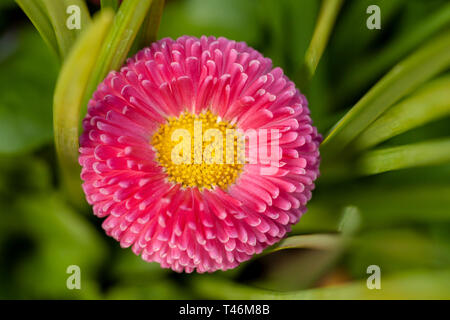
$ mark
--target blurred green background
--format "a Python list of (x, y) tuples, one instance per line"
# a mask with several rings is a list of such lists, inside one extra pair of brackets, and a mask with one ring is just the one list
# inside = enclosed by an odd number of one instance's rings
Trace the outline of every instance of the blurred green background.
[[(51, 298), (104, 299), (285, 298), (450, 298), (450, 162), (442, 161), (435, 165), (399, 170), (371, 176), (358, 176), (351, 159), (343, 163), (337, 158), (325, 163), (308, 211), (289, 236), (315, 235), (294, 238), (294, 249), (276, 251), (255, 258), (234, 270), (207, 275), (187, 275), (161, 269), (158, 264), (146, 263), (105, 235), (101, 228), (101, 220), (95, 218), (87, 205), (83, 208), (73, 207), (60, 190), (60, 182), (53, 142), (52, 117), (52, 95), (60, 66), (56, 57), (46, 46), (27, 18), (12, 0), (0, 0), (0, 299)], [(376, 82), (398, 62), (423, 45), (432, 36), (450, 25), (448, 0), (359, 0), (345, 2), (339, 15), (328, 46), (312, 82), (300, 89), (307, 94), (314, 123), (324, 135)], [(274, 65), (282, 67), (289, 77), (296, 80), (313, 32), (321, 2), (317, 0), (167, 0), (158, 37), (189, 35), (216, 35), (246, 42), (273, 60)], [(437, 120), (397, 136), (383, 143), (387, 147), (449, 136), (450, 120), (448, 111)], [(365, 287), (368, 265), (378, 265), (381, 269), (381, 290), (374, 292)], [(382, 30), (368, 30), (366, 8), (373, 3), (381, 7)], [(81, 269), (81, 290), (68, 290), (66, 268), (77, 264)], [(438, 18), (446, 22), (438, 27), (431, 24)], [(99, 9), (91, 3), (92, 12)]]

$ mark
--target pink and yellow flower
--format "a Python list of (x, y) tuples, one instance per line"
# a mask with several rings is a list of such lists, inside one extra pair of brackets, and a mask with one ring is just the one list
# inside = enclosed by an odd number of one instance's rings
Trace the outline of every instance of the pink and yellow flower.
[[(176, 40), (163, 39), (142, 50), (118, 72), (112, 71), (99, 86), (89, 104), (88, 112), (83, 123), (79, 161), (82, 166), (83, 187), (87, 199), (98, 217), (105, 217), (102, 227), (124, 247), (129, 247), (146, 261), (155, 261), (178, 272), (209, 272), (233, 268), (283, 238), (305, 211), (318, 174), (320, 136), (312, 123), (306, 99), (279, 68), (273, 68), (270, 60), (245, 44), (221, 38), (184, 36)], [(245, 137), (234, 136), (230, 161), (207, 161), (206, 150), (210, 150), (206, 137), (199, 145), (194, 137), (181, 152), (174, 152), (180, 141), (173, 136), (179, 130), (196, 135), (196, 124), (200, 122), (204, 133), (212, 128), (219, 134), (227, 135), (227, 129), (276, 132), (261, 142), (261, 135), (254, 144)], [(219, 153), (214, 145), (211, 154), (217, 160), (224, 160), (227, 152)], [(243, 162), (237, 161), (240, 146), (246, 156)], [(173, 155), (179, 155), (187, 161), (181, 163), (174, 161)], [(273, 150), (279, 155), (273, 162)], [(211, 140), (222, 146), (226, 142)], [(260, 152), (263, 147), (272, 151)]]

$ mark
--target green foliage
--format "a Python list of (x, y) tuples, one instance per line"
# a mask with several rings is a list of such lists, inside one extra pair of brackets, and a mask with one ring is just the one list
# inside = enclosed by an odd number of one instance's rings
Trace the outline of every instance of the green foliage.
[(0, 61), (0, 154), (6, 154), (23, 153), (50, 142), (52, 138), (52, 120), (51, 116), (52, 94), (57, 72), (57, 63), (36, 32), (27, 27), (15, 33), (17, 46), (13, 48), (6, 58)]
[(55, 53), (59, 54), (59, 50), (57, 40), (54, 32), (52, 26), (51, 22), (45, 11), (41, 2), (40, 1), (26, 0), (19, 0), (15, 2), (17, 2), (24, 12), (30, 19), (33, 24), (39, 32), (41, 36), (47, 44), (47, 45), (53, 49)]
[[(21, 213), (22, 227), (29, 237), (35, 241), (33, 250), (25, 261), (21, 261), (15, 270), (19, 288), (26, 288), (31, 298), (59, 298), (63, 297), (72, 298), (98, 298), (98, 285), (93, 281), (101, 261), (105, 258), (105, 252), (100, 236), (91, 225), (87, 224), (84, 219), (65, 204), (58, 195), (47, 193), (45, 197), (38, 195), (18, 198), (16, 208), (17, 212)], [(78, 265), (82, 271), (81, 286), (83, 290), (68, 291), (66, 285), (67, 275), (66, 270), (69, 265)]]
[(349, 144), (359, 134), (394, 103), (398, 101), (403, 97), (434, 76), (447, 69), (450, 64), (450, 30), (429, 41), (429, 42), (419, 50), (397, 65), (364, 96), (332, 129), (323, 142), (322, 150), (328, 157), (327, 153), (339, 151)]
[(418, 166), (441, 164), (450, 162), (450, 138), (433, 141), (428, 141), (409, 145), (392, 147), (371, 151), (365, 154), (360, 161), (360, 170), (362, 174), (376, 174), (388, 171)]
[(320, 13), (318, 17), (317, 24), (309, 47), (305, 55), (305, 62), (303, 68), (303, 73), (301, 81), (305, 82), (310, 80), (314, 74), (321, 57), (325, 49), (336, 19), (343, 2), (342, 0), (324, 0)]
[(361, 149), (371, 147), (392, 137), (438, 119), (440, 119), (450, 115), (450, 77), (447, 76), (433, 81), (423, 86), (419, 91), (395, 106), (391, 108), (369, 126), (355, 142), (356, 148)]
[[(63, 59), (69, 54), (71, 48), (77, 37), (83, 28), (87, 27), (90, 22), (90, 16), (85, 3), (83, 0), (63, 0), (59, 1), (49, 0), (37, 0), (36, 2), (41, 5), (51, 24), (58, 44), (60, 57)], [(80, 16), (81, 20), (80, 27), (82, 29), (69, 29), (66, 24), (68, 17), (66, 10), (71, 5), (77, 6), (81, 10)]]
[(406, 273), (390, 277), (383, 282), (384, 290), (368, 290), (365, 282), (358, 282), (325, 288), (320, 288), (294, 292), (278, 292), (259, 289), (254, 289), (238, 284), (215, 278), (206, 279), (197, 279), (193, 284), (194, 290), (198, 291), (203, 297), (212, 297), (216, 299), (242, 299), (246, 300), (257, 299), (309, 300), (350, 299), (448, 299), (450, 296), (450, 289), (447, 284), (450, 279), (450, 271), (446, 270), (432, 273), (420, 271)]

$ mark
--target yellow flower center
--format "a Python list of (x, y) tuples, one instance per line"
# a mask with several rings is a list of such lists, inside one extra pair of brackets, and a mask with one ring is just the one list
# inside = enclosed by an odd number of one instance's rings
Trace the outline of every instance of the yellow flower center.
[(183, 187), (196, 187), (200, 189), (207, 188), (211, 189), (217, 186), (225, 190), (235, 182), (242, 170), (244, 162), (244, 147), (243, 136), (234, 125), (220, 119), (209, 111), (196, 115), (186, 112), (177, 117), (169, 118), (166, 123), (161, 125), (154, 135), (151, 142), (156, 152), (156, 159), (168, 175), (170, 181), (182, 184)]

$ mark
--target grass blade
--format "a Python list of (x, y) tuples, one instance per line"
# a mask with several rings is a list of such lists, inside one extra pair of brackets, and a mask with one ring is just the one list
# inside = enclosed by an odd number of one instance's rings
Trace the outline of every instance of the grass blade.
[(316, 70), (318, 64), (327, 44), (338, 14), (343, 3), (343, 0), (324, 0), (321, 7), (311, 42), (306, 52), (304, 64), (301, 71), (300, 80), (301, 83), (306, 83), (312, 78)]
[(32, 0), (16, 0), (16, 2), (28, 17), (38, 31), (41, 36), (48, 46), (58, 55), (60, 54), (57, 40), (51, 23), (45, 11), (43, 10), (42, 5), (39, 0), (38, 1)]
[(364, 175), (378, 174), (384, 172), (406, 168), (421, 166), (440, 164), (450, 162), (450, 138), (437, 140), (387, 148), (371, 151), (362, 156), (359, 163), (359, 172)]
[(150, 13), (144, 22), (143, 26), (141, 43), (141, 47), (149, 46), (152, 43), (156, 41), (163, 12), (164, 8), (165, 0), (153, 0), (152, 5), (151, 3)]
[(100, 15), (78, 40), (63, 66), (57, 83), (54, 95), (54, 120), (55, 144), (59, 162), (66, 188), (73, 198), (77, 195), (81, 195), (80, 168), (78, 162), (78, 148), (80, 111), (86, 90), (86, 85), (96, 64), (102, 45), (113, 20), (113, 12), (109, 10), (103, 10)]
[(393, 104), (431, 78), (446, 69), (450, 64), (450, 29), (445, 33), (434, 39), (419, 50), (397, 65), (366, 94), (334, 127), (325, 139), (322, 145), (322, 154), (326, 157), (341, 150), (353, 140), (377, 118)]
[(342, 239), (338, 234), (311, 234), (309, 235), (304, 235), (292, 236), (287, 238), (283, 240), (274, 248), (267, 253), (271, 253), (287, 249), (301, 249), (303, 248), (321, 250), (330, 250), (334, 249), (338, 247)]
[(112, 27), (104, 43), (96, 66), (88, 85), (87, 91), (82, 104), (87, 108), (87, 104), (97, 86), (111, 70), (115, 70), (121, 67), (128, 55), (129, 51), (150, 8), (152, 0), (129, 0), (122, 3), (117, 13)]
[(355, 142), (356, 149), (361, 150), (371, 147), (392, 137), (440, 118), (450, 115), (450, 77), (448, 76), (436, 80), (428, 84), (416, 94), (389, 109), (379, 118), (369, 126)]

